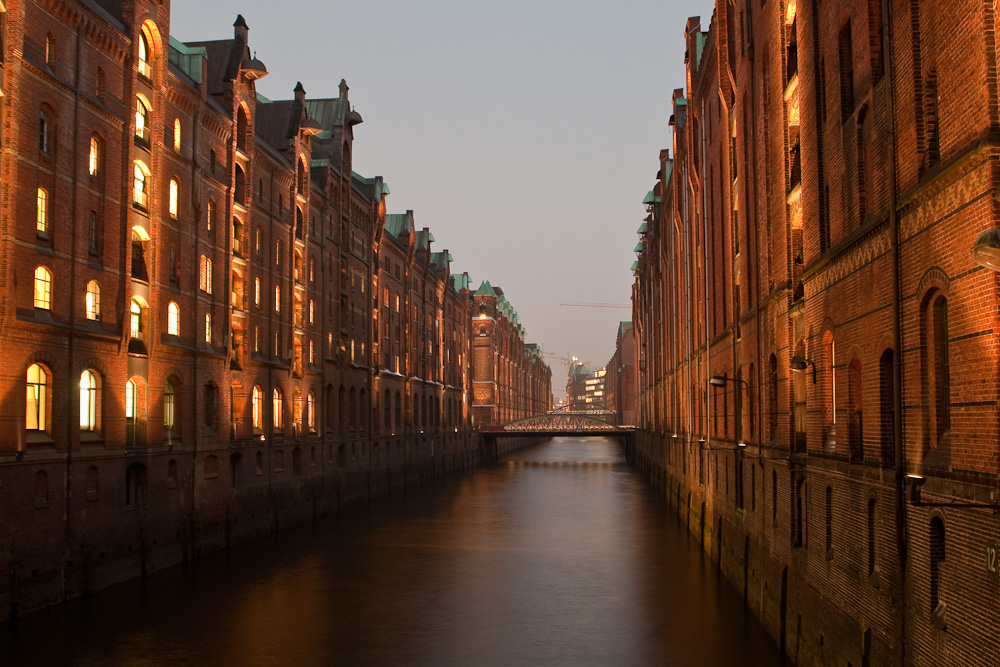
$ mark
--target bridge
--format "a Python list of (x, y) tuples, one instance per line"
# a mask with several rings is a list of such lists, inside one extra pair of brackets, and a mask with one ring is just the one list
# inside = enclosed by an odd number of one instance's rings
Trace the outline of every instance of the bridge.
[(484, 427), (479, 430), (484, 436), (507, 437), (542, 436), (546, 437), (569, 436), (577, 437), (584, 436), (597, 436), (612, 437), (632, 434), (635, 430), (635, 426), (619, 426), (608, 422), (606, 418), (614, 414), (601, 411), (572, 412), (563, 410), (558, 410), (545, 414), (537, 415), (499, 426)]

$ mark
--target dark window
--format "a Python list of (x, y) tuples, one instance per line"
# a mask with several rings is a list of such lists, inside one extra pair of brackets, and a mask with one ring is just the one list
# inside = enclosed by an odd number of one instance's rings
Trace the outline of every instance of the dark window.
[(849, 19), (842, 29), (839, 36), (840, 93), (841, 103), (841, 118), (843, 122), (854, 112), (854, 87), (853, 54), (851, 27), (851, 23)]
[(881, 458), (884, 465), (894, 460), (894, 371), (893, 365), (894, 361), (894, 354), (892, 349), (886, 349), (880, 357), (880, 391), (879, 395), (880, 417), (880, 442)]
[(946, 556), (945, 545), (945, 530), (941, 517), (933, 517), (930, 523), (930, 605), (931, 613), (935, 615), (941, 602), (940, 596), (941, 580), (941, 565), (945, 560)]

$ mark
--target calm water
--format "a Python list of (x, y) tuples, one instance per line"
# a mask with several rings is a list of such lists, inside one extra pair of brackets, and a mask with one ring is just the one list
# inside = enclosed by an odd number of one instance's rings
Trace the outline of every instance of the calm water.
[(625, 463), (618, 444), (601, 439), (557, 439), (461, 478), (298, 529), (150, 577), (146, 582), (131, 582), (0, 627), (0, 664), (79, 665), (382, 665), (470, 666), (569, 665), (779, 665), (777, 650), (673, 516)]

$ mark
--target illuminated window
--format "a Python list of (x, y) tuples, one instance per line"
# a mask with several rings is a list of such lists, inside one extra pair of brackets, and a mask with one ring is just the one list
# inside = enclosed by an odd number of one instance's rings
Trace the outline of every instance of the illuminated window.
[(175, 423), (175, 396), (174, 387), (168, 378), (164, 385), (164, 429), (167, 431), (174, 431)]
[(260, 431), (263, 427), (263, 393), (259, 386), (255, 385), (252, 390), (252, 426), (255, 431)]
[(310, 365), (315, 363), (314, 347), (314, 343), (311, 339), (308, 344), (308, 356)]
[(142, 97), (137, 96), (135, 102), (135, 138), (137, 142), (145, 146), (149, 146), (151, 133), (149, 125), (149, 118), (150, 110), (148, 105)]
[(260, 348), (261, 330), (259, 325), (255, 325), (254, 330), (254, 350), (255, 354), (260, 352)]
[(100, 286), (96, 280), (92, 280), (87, 283), (86, 298), (86, 317), (90, 320), (100, 320), (101, 299)]
[(210, 200), (207, 202), (206, 209), (206, 231), (210, 232), (212, 231), (214, 216), (214, 202)]
[(34, 276), (34, 307), (48, 310), (51, 306), (52, 275), (48, 268), (40, 266), (35, 269)]
[(309, 262), (309, 280), (311, 283), (315, 281), (315, 258), (310, 257)]
[(400, 302), (399, 295), (395, 295), (395, 312), (399, 314), (400, 308)]
[(208, 294), (212, 294), (212, 260), (202, 254), (200, 264), (200, 289)]
[(174, 122), (173, 131), (173, 146), (175, 151), (179, 151), (181, 144), (181, 124), (179, 118), (175, 118)]
[(273, 403), (272, 407), (273, 421), (273, 426), (275, 430), (279, 430), (283, 428), (283, 397), (280, 389), (275, 388), (273, 392)]
[(212, 341), (212, 327), (211, 314), (207, 313), (205, 315), (205, 342), (211, 345)]
[(55, 64), (55, 54), (56, 46), (55, 37), (53, 32), (49, 32), (46, 38), (45, 47), (45, 61), (47, 65), (52, 66)]
[(280, 286), (275, 285), (275, 312), (280, 312)]
[(259, 307), (260, 303), (261, 282), (259, 277), (254, 280), (255, 297), (254, 299), (255, 305)]
[(176, 218), (178, 214), (179, 184), (177, 179), (171, 179), (169, 185), (169, 189), (168, 212), (171, 217)]
[(143, 317), (143, 311), (142, 306), (138, 300), (133, 297), (130, 304), (130, 335), (132, 339), (142, 340), (144, 328)]
[(148, 204), (148, 173), (141, 163), (135, 162), (133, 172), (133, 204), (137, 207), (143, 210), (147, 210)]
[(314, 323), (314, 302), (311, 298), (309, 301), (309, 323), (312, 324)]
[(46, 233), (49, 226), (48, 203), (48, 192), (43, 188), (38, 188), (36, 200), (36, 231)]
[(306, 400), (306, 424), (309, 431), (315, 431), (315, 396), (314, 392), (310, 391)]
[(125, 409), (125, 414), (127, 422), (135, 422), (138, 414), (137, 395), (137, 389), (135, 381), (130, 379), (126, 384)]
[(179, 305), (175, 302), (171, 301), (168, 305), (168, 322), (167, 331), (168, 335), (179, 336)]
[(152, 67), (151, 69), (152, 53), (150, 46), (149, 39), (147, 35), (147, 30), (144, 26), (139, 34), (138, 47), (138, 71), (139, 75), (147, 79), (152, 79)]
[(30, 431), (45, 431), (47, 419), (47, 397), (48, 373), (40, 364), (33, 364), (27, 369), (26, 378), (26, 412), (25, 421), (26, 429)]
[(100, 154), (99, 153), (100, 149), (97, 137), (91, 137), (90, 143), (88, 163), (88, 172), (90, 176), (95, 177), (98, 175), (98, 171)]
[(80, 430), (85, 431), (99, 431), (99, 423), (98, 394), (99, 384), (97, 376), (91, 370), (84, 370), (81, 375), (80, 382)]

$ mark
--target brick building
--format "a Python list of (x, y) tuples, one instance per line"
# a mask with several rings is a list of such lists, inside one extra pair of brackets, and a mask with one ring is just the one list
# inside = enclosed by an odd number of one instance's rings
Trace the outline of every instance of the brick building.
[[(2, 150), (0, 154), (0, 264), (9, 278), (0, 289), (0, 342), (4, 351), (0, 388), (0, 566), (0, 616), (51, 603), (337, 508), (343, 504), (477, 462), (480, 452), (471, 413), (472, 306), (468, 275), (452, 275), (449, 252), (432, 252), (429, 229), (415, 230), (411, 215), (387, 216), (385, 181), (352, 172), (354, 129), (362, 121), (342, 80), (336, 98), (309, 99), (299, 83), (285, 100), (271, 102), (256, 92), (255, 81), (267, 73), (239, 16), (229, 39), (185, 44), (170, 36), (170, 3), (150, 0), (9, 1), (0, 4)], [(504, 385), (508, 402), (523, 411), (539, 403), (540, 387), (519, 380)]]
[(991, 559), (997, 545), (998, 414), (997, 274), (974, 261), (972, 249), (980, 233), (998, 227), (999, 137), (994, 6), (970, 0), (849, 0), (839, 3), (719, 0), (707, 30), (695, 17), (686, 25), (686, 83), (672, 94), (672, 149), (661, 151), (655, 187), (645, 200), (649, 216), (640, 231), (633, 297), (639, 375), (637, 456), (682, 515), (792, 661), (802, 664), (996, 664), (1000, 659), (993, 608), (1000, 583)]
[(472, 344), (474, 356), (473, 399), (473, 413), (477, 427), (489, 427), (501, 425), (552, 410), (551, 371), (544, 361), (539, 346), (525, 342), (525, 331), (514, 308), (506, 298), (501, 288), (492, 286), (489, 281), (484, 281), (473, 295)]
[(605, 407), (615, 413), (615, 423), (619, 425), (634, 425), (636, 421), (636, 398), (638, 393), (636, 383), (636, 353), (634, 329), (631, 322), (620, 322), (617, 333), (615, 352), (606, 366), (607, 373), (604, 378)]

